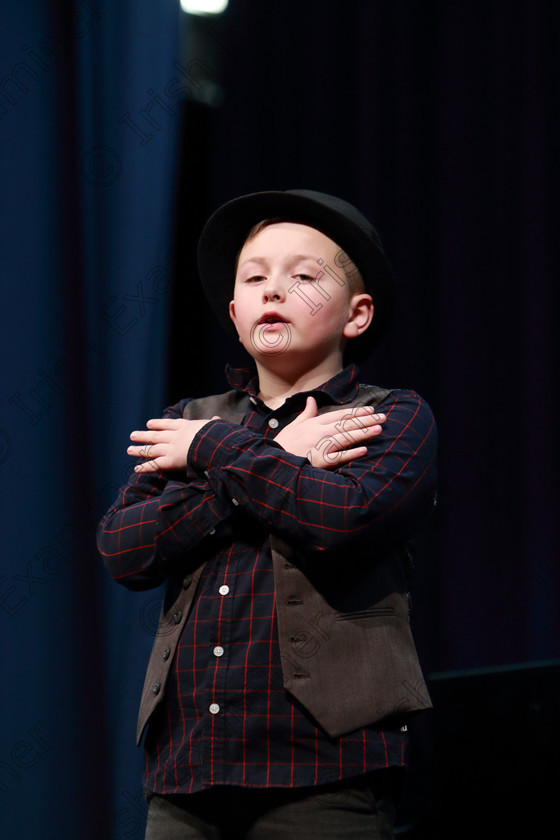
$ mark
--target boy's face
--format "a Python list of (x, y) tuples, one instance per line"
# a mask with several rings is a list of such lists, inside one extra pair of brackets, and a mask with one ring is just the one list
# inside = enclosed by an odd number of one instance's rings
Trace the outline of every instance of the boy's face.
[(372, 314), (371, 298), (364, 293), (351, 294), (348, 281), (336, 258), (341, 249), (328, 237), (312, 227), (289, 222), (282, 222), (267, 226), (244, 245), (239, 257), (230, 314), (242, 343), (251, 356), (262, 363), (271, 362), (282, 355), (282, 363), (291, 358), (305, 358), (309, 367), (331, 362), (340, 370), (345, 339), (356, 335), (356, 305), (366, 299), (369, 305), (368, 325)]

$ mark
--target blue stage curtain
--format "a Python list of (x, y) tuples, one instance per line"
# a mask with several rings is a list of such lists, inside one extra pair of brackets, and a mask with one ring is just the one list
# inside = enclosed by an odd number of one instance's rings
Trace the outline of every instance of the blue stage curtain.
[(0, 630), (2, 691), (2, 734), (0, 750), (0, 837), (11, 840), (97, 840), (144, 837), (145, 808), (141, 788), (142, 753), (135, 746), (135, 713), (157, 618), (157, 592), (134, 596), (111, 582), (94, 547), (96, 523), (131, 468), (125, 452), (130, 431), (161, 412), (164, 404), (171, 266), (174, 183), (184, 81), (179, 70), (179, 0), (138, 3), (133, 0), (78, 0), (74, 2), (26, 0), (2, 5), (0, 13), (1, 273), (2, 411), (0, 421), (0, 466), (2, 473), (2, 563), (0, 575)]

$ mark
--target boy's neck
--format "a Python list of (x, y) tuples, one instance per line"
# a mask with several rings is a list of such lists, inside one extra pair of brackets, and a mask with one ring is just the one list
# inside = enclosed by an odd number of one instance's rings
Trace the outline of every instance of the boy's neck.
[(259, 383), (259, 396), (266, 405), (273, 409), (280, 407), (287, 398), (297, 393), (312, 390), (324, 383), (340, 372), (343, 368), (342, 360), (327, 359), (323, 363), (308, 369), (272, 368), (256, 360)]

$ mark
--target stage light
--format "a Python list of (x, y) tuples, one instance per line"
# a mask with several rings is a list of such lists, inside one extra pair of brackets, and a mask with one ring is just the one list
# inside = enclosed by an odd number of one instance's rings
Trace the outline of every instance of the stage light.
[(219, 14), (225, 11), (228, 5), (228, 0), (180, 0), (180, 4), (183, 11), (192, 14), (202, 15)]

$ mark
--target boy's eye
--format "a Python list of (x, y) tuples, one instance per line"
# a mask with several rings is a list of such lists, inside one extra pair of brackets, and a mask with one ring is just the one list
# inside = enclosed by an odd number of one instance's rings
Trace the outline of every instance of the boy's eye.
[(304, 274), (296, 274), (295, 276), (294, 274), (294, 279), (299, 280), (303, 282), (311, 282), (315, 280), (315, 277), (310, 275)]
[(258, 282), (265, 279), (266, 278), (262, 275), (253, 275), (246, 278), (245, 282), (249, 283)]

